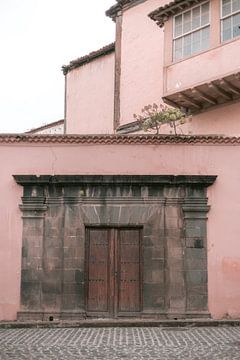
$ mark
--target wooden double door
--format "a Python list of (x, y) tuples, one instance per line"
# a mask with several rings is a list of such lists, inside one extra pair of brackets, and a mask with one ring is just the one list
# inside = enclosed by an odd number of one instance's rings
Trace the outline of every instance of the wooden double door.
[(85, 291), (86, 297), (86, 308), (88, 316), (118, 317), (121, 316), (138, 316), (142, 308), (142, 251), (141, 240), (142, 232), (141, 228), (129, 228), (88, 227), (86, 230), (86, 277), (85, 281), (86, 287)]

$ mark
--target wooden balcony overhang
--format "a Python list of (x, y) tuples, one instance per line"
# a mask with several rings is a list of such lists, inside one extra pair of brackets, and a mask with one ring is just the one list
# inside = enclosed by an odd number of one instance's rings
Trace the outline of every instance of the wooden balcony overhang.
[(179, 90), (179, 89), (174, 92), (164, 94), (163, 99), (164, 102), (174, 107), (184, 108), (192, 113), (203, 111), (214, 106), (224, 104), (231, 101), (240, 100), (240, 72), (239, 72), (217, 79), (207, 82), (202, 83), (190, 88)]

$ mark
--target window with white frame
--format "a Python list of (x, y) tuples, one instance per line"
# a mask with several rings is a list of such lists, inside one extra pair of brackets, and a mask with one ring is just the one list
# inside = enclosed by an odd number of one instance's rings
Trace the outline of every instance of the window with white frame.
[(181, 59), (192, 55), (195, 53), (208, 49), (210, 45), (210, 6), (208, 1), (204, 3), (194, 7), (182, 13), (175, 16), (173, 22), (173, 60), (176, 61)]
[(232, 39), (240, 35), (240, 0), (222, 0), (221, 19), (221, 36), (222, 42)]

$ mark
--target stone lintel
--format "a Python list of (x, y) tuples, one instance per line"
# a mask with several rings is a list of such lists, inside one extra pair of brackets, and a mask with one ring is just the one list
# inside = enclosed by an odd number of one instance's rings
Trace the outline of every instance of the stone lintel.
[(123, 185), (121, 184), (131, 185), (135, 184), (142, 185), (167, 185), (171, 186), (190, 185), (188, 186), (198, 185), (202, 187), (206, 187), (212, 185), (216, 179), (217, 176), (213, 175), (176, 175), (178, 176), (170, 175), (102, 175), (53, 175), (55, 176), (47, 175), (43, 175), (39, 176), (33, 175), (14, 175), (14, 178), (17, 183), (24, 186), (27, 185), (42, 185), (46, 184), (65, 185), (79, 185), (83, 184), (88, 185), (107, 185)]
[(48, 207), (46, 205), (38, 204), (20, 204), (19, 207), (22, 212), (37, 212), (39, 213), (47, 211)]

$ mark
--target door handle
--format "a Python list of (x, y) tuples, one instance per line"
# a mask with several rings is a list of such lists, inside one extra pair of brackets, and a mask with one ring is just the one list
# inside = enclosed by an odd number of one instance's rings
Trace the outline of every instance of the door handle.
[(116, 277), (118, 276), (118, 272), (116, 270), (114, 273), (115, 278)]

